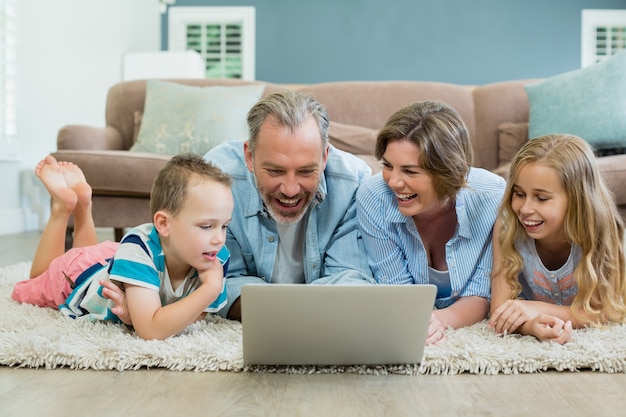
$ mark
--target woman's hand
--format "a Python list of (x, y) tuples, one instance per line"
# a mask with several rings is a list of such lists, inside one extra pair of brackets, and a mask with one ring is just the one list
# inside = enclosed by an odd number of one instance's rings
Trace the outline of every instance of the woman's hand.
[(434, 345), (442, 343), (446, 340), (445, 333), (445, 328), (443, 324), (439, 319), (435, 313), (435, 311), (433, 311), (429, 325), (428, 333), (427, 334), (426, 345)]

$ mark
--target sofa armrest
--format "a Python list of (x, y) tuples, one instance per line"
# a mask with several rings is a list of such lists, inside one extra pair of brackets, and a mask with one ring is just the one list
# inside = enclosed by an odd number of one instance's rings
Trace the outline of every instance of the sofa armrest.
[(81, 125), (67, 125), (60, 129), (57, 138), (57, 149), (60, 150), (125, 150), (121, 134), (116, 128), (109, 126), (103, 128)]

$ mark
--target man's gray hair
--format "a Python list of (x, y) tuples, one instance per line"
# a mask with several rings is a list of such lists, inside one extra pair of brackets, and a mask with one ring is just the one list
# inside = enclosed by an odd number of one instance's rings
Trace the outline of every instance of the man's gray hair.
[(293, 130), (304, 122), (309, 115), (312, 115), (316, 120), (322, 138), (323, 150), (328, 143), (328, 136), (329, 118), (325, 107), (314, 99), (310, 94), (288, 90), (273, 93), (263, 98), (250, 109), (247, 116), (247, 121), (249, 132), (249, 148), (252, 154), (254, 154), (258, 139), (258, 134), (261, 127), (266, 120), (271, 117), (280, 125), (287, 127)]

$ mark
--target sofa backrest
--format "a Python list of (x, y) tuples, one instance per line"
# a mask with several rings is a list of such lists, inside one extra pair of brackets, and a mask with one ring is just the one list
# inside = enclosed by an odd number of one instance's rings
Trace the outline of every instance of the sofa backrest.
[[(266, 86), (263, 96), (288, 88), (310, 93), (327, 108), (331, 122), (378, 130), (383, 126), (391, 114), (400, 108), (416, 101), (430, 99), (444, 101), (458, 111), (468, 128), (473, 145), (475, 156), (474, 165), (492, 170), (498, 167), (498, 127), (504, 122), (527, 122), (529, 117), (529, 105), (524, 85), (540, 81), (530, 79), (495, 83), (477, 87), (435, 82), (411, 81), (350, 81), (297, 85), (287, 85), (262, 82)], [(146, 80), (120, 82), (110, 88), (107, 99), (106, 123), (120, 131), (125, 148), (129, 149), (133, 143), (137, 127), (136, 114), (143, 114), (146, 88)], [(191, 79), (168, 80), (169, 81), (194, 86), (209, 86), (248, 85), (258, 82), (237, 80)]]
[(331, 121), (377, 129), (382, 128), (390, 116), (398, 109), (419, 100), (432, 99), (443, 101), (455, 108), (460, 114), (472, 135), (475, 128), (474, 123), (472, 97), (470, 87), (434, 82), (404, 81), (346, 81), (305, 85), (299, 90), (311, 93), (320, 102), (326, 106)]
[[(361, 158), (365, 159), (376, 173), (380, 170), (379, 164), (373, 155), (374, 151), (377, 131), (383, 127), (390, 116), (399, 109), (414, 102), (428, 99), (443, 101), (457, 110), (467, 126), (471, 138), (475, 131), (475, 123), (471, 87), (437, 82), (405, 81), (346, 81), (315, 84), (302, 86), (299, 90), (311, 93), (317, 100), (326, 106), (331, 122), (331, 130), (337, 131), (337, 123), (342, 124), (341, 131), (348, 132), (345, 138), (341, 139), (331, 136), (331, 142), (345, 151), (350, 148), (338, 146), (337, 140), (343, 143), (352, 138), (358, 141), (358, 148), (371, 148), (371, 154), (358, 154)], [(363, 132), (363, 128), (371, 129), (371, 133)]]
[(476, 87), (473, 91), (473, 98), (476, 129), (473, 139), (473, 145), (476, 157), (475, 165), (481, 167), (492, 170), (498, 167), (499, 134), (498, 129), (504, 123), (529, 122), (529, 102), (524, 85), (541, 81), (537, 79), (522, 80), (499, 82)]

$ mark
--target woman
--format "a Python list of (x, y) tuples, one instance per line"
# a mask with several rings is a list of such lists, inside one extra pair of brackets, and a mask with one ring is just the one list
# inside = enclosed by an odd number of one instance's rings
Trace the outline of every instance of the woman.
[(435, 344), (445, 339), (445, 329), (463, 327), (483, 320), (488, 312), (492, 261), (491, 236), (506, 182), (500, 177), (483, 169), (472, 168), (473, 152), (466, 126), (457, 112), (442, 102), (421, 101), (402, 108), (392, 115), (378, 135), (375, 154), (382, 164), (382, 172), (364, 181), (357, 194), (357, 212), (370, 266), (377, 282), (384, 284), (435, 284), (438, 290), (426, 344)]

